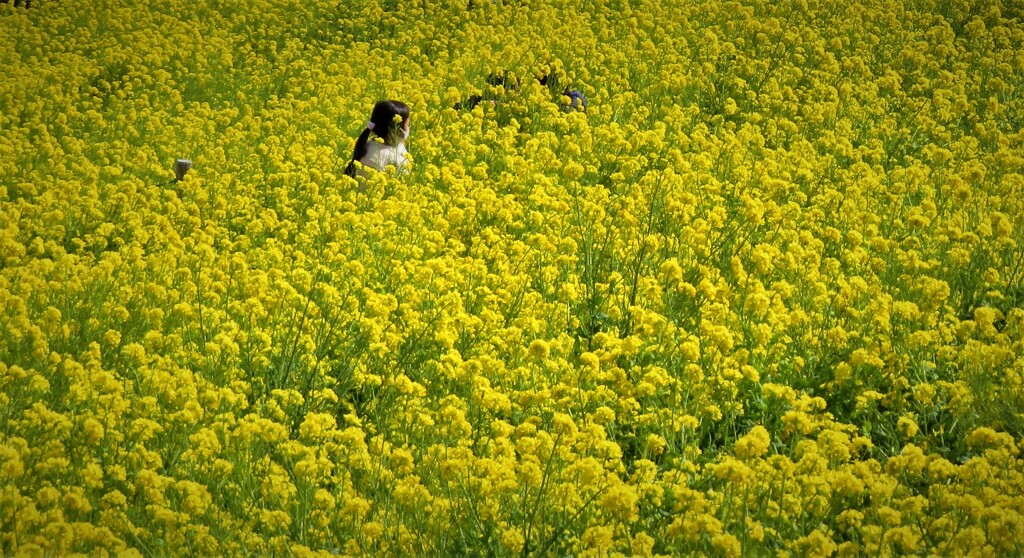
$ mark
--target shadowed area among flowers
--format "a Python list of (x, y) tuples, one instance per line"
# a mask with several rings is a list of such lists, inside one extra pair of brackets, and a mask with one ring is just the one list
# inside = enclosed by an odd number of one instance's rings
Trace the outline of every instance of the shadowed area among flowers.
[[(1024, 16), (1012, 5), (921, 0), (890, 2), (595, 0), (472, 1), (444, 7), (422, 1), (245, 1), (130, 3), (36, 0), (0, 4), (0, 448), (0, 555), (728, 556), (1020, 555), (1024, 549), (1024, 134)], [(345, 175), (356, 139), (379, 99), (402, 99), (412, 113), (408, 171)], [(176, 159), (191, 163), (176, 181)]]

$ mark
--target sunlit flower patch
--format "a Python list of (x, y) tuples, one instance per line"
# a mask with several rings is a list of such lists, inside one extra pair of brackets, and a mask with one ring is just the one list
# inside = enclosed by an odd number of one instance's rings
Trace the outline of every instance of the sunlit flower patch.
[[(469, 1), (445, 7), (429, 2), (166, 2), (162, 4), (38, 1), (0, 4), (0, 493), (0, 555), (733, 556), (1019, 555), (1024, 552), (1024, 61), (1024, 13), (1010, 3), (914, 2)], [(345, 174), (356, 140), (379, 99), (400, 99), (411, 107), (407, 170)]]

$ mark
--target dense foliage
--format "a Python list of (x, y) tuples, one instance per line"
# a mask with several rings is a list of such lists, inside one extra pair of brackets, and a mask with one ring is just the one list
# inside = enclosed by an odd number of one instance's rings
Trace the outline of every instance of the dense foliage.
[[(1021, 555), (1024, 549), (1024, 287), (1024, 17), (995, 1), (471, 1), (452, 8), (416, 0), (124, 2), (38, 0), (30, 8), (0, 3), (0, 433), (0, 554), (412, 555)], [(411, 173), (377, 173), (362, 185), (342, 173), (374, 101), (397, 98), (412, 106)], [(172, 180), (174, 158), (192, 158), (195, 168), (180, 182)], [(587, 111), (571, 109), (565, 87), (586, 95)]]

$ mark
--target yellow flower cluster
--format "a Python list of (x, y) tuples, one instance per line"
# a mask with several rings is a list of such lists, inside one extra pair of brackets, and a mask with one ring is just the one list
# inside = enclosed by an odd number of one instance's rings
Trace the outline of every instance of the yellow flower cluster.
[[(589, 556), (1006, 556), (1024, 553), (1024, 59), (1024, 13), (1012, 3), (948, 1), (473, 0), (455, 3), (385, 0), (120, 3), (114, 2), (0, 2), (0, 458), (0, 555)], [(400, 99), (412, 107), (409, 173), (372, 173), (358, 183), (343, 172), (375, 100)], [(179, 156), (194, 161), (184, 180), (173, 180), (172, 163)]]

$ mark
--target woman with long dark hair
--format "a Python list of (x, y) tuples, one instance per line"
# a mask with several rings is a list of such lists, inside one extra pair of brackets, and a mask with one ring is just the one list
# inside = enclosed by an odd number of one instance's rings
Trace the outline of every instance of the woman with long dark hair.
[(357, 168), (356, 161), (360, 162), (363, 167), (371, 167), (381, 172), (389, 166), (394, 166), (397, 171), (401, 172), (407, 167), (408, 161), (405, 143), (409, 133), (409, 107), (400, 101), (392, 100), (382, 100), (375, 105), (369, 121), (357, 140), (351, 160), (345, 171), (347, 175), (354, 177), (363, 174), (361, 169)]

